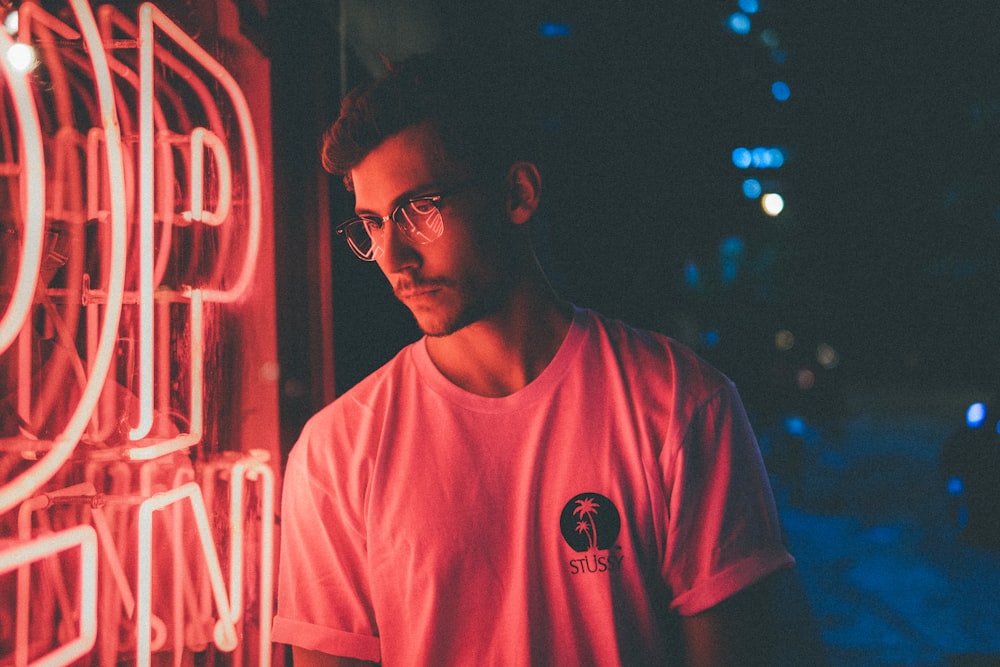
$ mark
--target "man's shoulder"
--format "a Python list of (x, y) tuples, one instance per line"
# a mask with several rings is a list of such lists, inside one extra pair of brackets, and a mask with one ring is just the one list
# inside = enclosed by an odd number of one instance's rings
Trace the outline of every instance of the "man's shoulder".
[(609, 349), (622, 364), (631, 367), (638, 373), (650, 376), (657, 376), (672, 382), (704, 384), (707, 391), (713, 391), (721, 385), (730, 385), (729, 379), (720, 371), (689, 346), (664, 333), (635, 326), (622, 320), (602, 315), (594, 311), (589, 311), (591, 323), (598, 335), (598, 340)]
[(381, 401), (399, 391), (404, 382), (404, 375), (412, 370), (412, 351), (417, 342), (403, 348), (380, 367), (349, 388), (311, 417), (310, 422), (327, 422), (331, 420), (340, 419), (346, 414), (355, 414), (360, 410), (364, 411), (369, 410)]

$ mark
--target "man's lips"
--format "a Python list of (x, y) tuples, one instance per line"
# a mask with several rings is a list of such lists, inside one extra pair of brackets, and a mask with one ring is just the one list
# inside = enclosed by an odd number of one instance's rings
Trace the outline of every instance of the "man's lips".
[(414, 283), (407, 281), (405, 283), (399, 284), (394, 288), (394, 294), (399, 300), (416, 299), (429, 296), (440, 291), (449, 285), (442, 282), (426, 282)]
[(404, 301), (409, 300), (415, 300), (428, 297), (442, 290), (441, 286), (428, 285), (428, 286), (409, 287), (395, 290), (395, 294), (397, 298)]

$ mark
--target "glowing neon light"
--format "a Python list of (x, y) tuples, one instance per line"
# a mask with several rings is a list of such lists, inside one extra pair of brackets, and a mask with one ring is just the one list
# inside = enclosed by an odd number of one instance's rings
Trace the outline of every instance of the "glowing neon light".
[(189, 500), (197, 528), (204, 561), (207, 566), (219, 619), (215, 627), (214, 642), (221, 651), (233, 651), (239, 643), (221, 569), (200, 488), (196, 483), (190, 482), (174, 489), (155, 495), (142, 503), (139, 512), (139, 530), (136, 621), (137, 629), (137, 667), (149, 667), (151, 659), (152, 551), (152, 520), (153, 512), (185, 500)]
[(106, 309), (96, 358), (80, 399), (66, 427), (55, 439), (52, 447), (42, 459), (0, 488), (0, 513), (5, 512), (21, 499), (29, 496), (55, 474), (69, 458), (86, 427), (100, 396), (113, 356), (123, 296), (126, 237), (123, 159), (113, 91), (102, 45), (86, 0), (70, 0), (80, 25), (86, 47), (93, 65), (106, 141), (105, 145), (108, 175), (112, 187), (111, 208), (111, 266), (108, 279)]
[(261, 665), (269, 664), (270, 631), (272, 607), (264, 601), (270, 599), (273, 587), (273, 525), (270, 519), (274, 510), (274, 475), (269, 466), (254, 458), (248, 457), (234, 464), (231, 472), (230, 525), (231, 540), (230, 545), (230, 589), (231, 601), (234, 612), (234, 622), (238, 620), (242, 611), (242, 566), (244, 555), (244, 540), (245, 520), (243, 514), (243, 480), (259, 480), (261, 488), (261, 563), (259, 588), (261, 604), (260, 609), (260, 645)]
[[(43, 98), (55, 103), (38, 108), (28, 86), (6, 62), (3, 67), (19, 126), (18, 158), (0, 166), (0, 176), (21, 178), (20, 258), (10, 304), (0, 314), (0, 354), (17, 341), (17, 410), (25, 419), (17, 446), (33, 441), (21, 456), (38, 461), (13, 480), (0, 480), (0, 514), (21, 500), (21, 537), (36, 550), (48, 548), (42, 539), (31, 540), (32, 519), (42, 535), (66, 519), (64, 512), (81, 521), (80, 577), (64, 577), (53, 559), (45, 560), (45, 594), (63, 619), (79, 619), (79, 638), (60, 636), (62, 647), (28, 664), (38, 610), (29, 608), (31, 562), (0, 546), (0, 568), (19, 569), (14, 667), (65, 666), (88, 654), (96, 643), (97, 601), (102, 601), (101, 618), (125, 614), (136, 626), (138, 663), (149, 664), (152, 653), (172, 640), (175, 663), (202, 638), (200, 622), (216, 613), (213, 641), (220, 650), (233, 651), (242, 643), (236, 632), (249, 600), (259, 600), (259, 647), (259, 665), (269, 665), (274, 563), (274, 472), (261, 458), (225, 458), (218, 481), (230, 484), (229, 582), (224, 579), (202, 500), (187, 456), (165, 457), (201, 442), (204, 429), (204, 302), (231, 303), (243, 298), (251, 285), (261, 241), (261, 184), (256, 141), (248, 104), (232, 77), (152, 5), (143, 5), (134, 43), (113, 28), (129, 21), (108, 5), (101, 8), (103, 41), (87, 0), (70, 0), (79, 32), (28, 0), (21, 4), (21, 28), (16, 45), (30, 50), (32, 34), (39, 36), (50, 86)], [(185, 222), (224, 227), (218, 234), (219, 261), (211, 278), (176, 281), (193, 287), (158, 289), (172, 260), (172, 228)], [(168, 537), (173, 558), (171, 629), (152, 612), (153, 514), (169, 506), (173, 521)], [(63, 288), (38, 287), (48, 202), (49, 217), (69, 222), (73, 240)], [(213, 77), (229, 97), (242, 135), (239, 157), (226, 146), (230, 133), (202, 76), (153, 42), (158, 27)], [(117, 442), (123, 414), (133, 419), (125, 446), (86, 448), (86, 484), (34, 496), (68, 462), (84, 432), (93, 443)], [(38, 386), (32, 312), (70, 353), (56, 360), (63, 367)], [(190, 364), (188, 432), (174, 436), (177, 411), (171, 401), (174, 362)], [(191, 128), (186, 99), (152, 74), (157, 62), (175, 71), (203, 105), (196, 118), (207, 127)], [(172, 303), (190, 309), (184, 358), (171, 354)], [(114, 626), (101, 633), (100, 655), (88, 658), (109, 665), (117, 661), (119, 634)], [(177, 167), (190, 169), (188, 212), (175, 214), (174, 189)], [(190, 499), (202, 551), (192, 556), (182, 534)], [(39, 427), (49, 415), (67, 421), (54, 440), (38, 440)], [(58, 409), (65, 376), (79, 387), (77, 405)], [(81, 228), (91, 219), (98, 222), (97, 251), (90, 256)], [(135, 339), (138, 368), (124, 361), (116, 369), (117, 352)], [(138, 555), (139, 576), (133, 593), (122, 554)], [(172, 491), (150, 495), (164, 486), (163, 469), (188, 463), (174, 474)], [(259, 527), (246, 506), (247, 484), (256, 484), (252, 497), (260, 506)], [(245, 582), (250, 552), (259, 557), (259, 582)], [(136, 304), (136, 322), (121, 326), (123, 304)], [(115, 104), (135, 100), (138, 113), (119, 116)], [(46, 166), (41, 128), (51, 128), (47, 149), (53, 162)], [(230, 238), (238, 240), (242, 258), (229, 262)], [(234, 159), (240, 168), (237, 204), (233, 204)], [(114, 54), (134, 47), (139, 59), (117, 60)], [(135, 512), (139, 523), (138, 548), (125, 547), (121, 539), (135, 540)], [(135, 153), (123, 144), (122, 136), (139, 139)], [(33, 114), (35, 130), (28, 129), (21, 107)], [(98, 595), (98, 555), (106, 566)], [(99, 470), (112, 476), (98, 486), (92, 480)], [(208, 606), (198, 607), (200, 592), (209, 593)], [(174, 162), (174, 155), (190, 150), (190, 159)], [(95, 127), (75, 126), (88, 116)], [(92, 74), (96, 95), (85, 89)], [(76, 509), (57, 506), (92, 502)], [(78, 596), (66, 582), (82, 586)], [(115, 89), (124, 82), (136, 91)], [(209, 577), (191, 574), (200, 567)], [(124, 391), (117, 377), (127, 377)], [(198, 260), (188, 272), (197, 275)]]
[[(2, 72), (12, 92), (22, 144), (21, 149), (23, 154), (20, 187), (22, 197), (26, 200), (22, 236), (20, 265), (10, 303), (0, 319), (0, 353), (7, 349), (21, 329), (32, 304), (41, 257), (44, 222), (45, 177), (41, 133), (37, 111), (27, 82), (22, 73), (12, 69), (4, 58)], [(0, 49), (7, 50), (14, 44), (6, 33), (0, 30)]]
[[(249, 288), (256, 265), (261, 238), (261, 191), (259, 155), (252, 117), (243, 92), (228, 71), (205, 51), (188, 35), (157, 8), (150, 3), (144, 3), (139, 10), (140, 34), (144, 34), (144, 24), (158, 27), (193, 58), (219, 82), (231, 100), (240, 130), (243, 150), (245, 154), (247, 183), (246, 196), (248, 207), (248, 227), (246, 252), (237, 277), (229, 289), (204, 289), (204, 299), (209, 302), (232, 303), (238, 301)], [(140, 48), (144, 46), (145, 40), (140, 40)]]
[(186, 434), (144, 447), (129, 447), (125, 453), (129, 460), (151, 460), (197, 444), (202, 438), (204, 426), (204, 328), (203, 295), (201, 290), (191, 290), (190, 295), (190, 323), (191, 335), (190, 347), (191, 351), (190, 368), (190, 431)]
[(152, 426), (153, 390), (153, 267), (153, 217), (155, 198), (154, 180), (153, 101), (153, 33), (151, 24), (141, 23), (139, 38), (139, 151), (140, 166), (139, 181), (139, 351), (139, 384), (138, 388), (139, 408), (139, 421), (130, 431), (129, 438), (134, 441), (145, 437)]
[(19, 40), (26, 40), (32, 32), (32, 23), (36, 20), (46, 28), (54, 32), (61, 37), (67, 40), (76, 41), (81, 38), (81, 34), (33, 2), (23, 2), (18, 9), (18, 26)]
[[(27, 646), (17, 645), (15, 664), (30, 667), (62, 667), (87, 654), (95, 644), (97, 636), (96, 609), (97, 573), (97, 553), (96, 534), (91, 527), (81, 525), (56, 533), (45, 535), (0, 551), (0, 575), (15, 569), (24, 569), (32, 563), (68, 550), (80, 547), (79, 568), (78, 610), (79, 628), (78, 635), (51, 652), (31, 662), (27, 663)], [(21, 591), (19, 587), (17, 605), (21, 607)], [(27, 598), (23, 604), (27, 606)]]
[[(190, 210), (181, 214), (185, 220), (201, 221), (210, 225), (217, 226), (223, 223), (228, 216), (231, 203), (231, 170), (225, 145), (217, 136), (204, 128), (198, 127), (191, 133), (191, 162), (190, 173), (191, 183)], [(216, 211), (204, 211), (204, 147), (210, 148), (218, 168), (218, 179), (219, 191)]]

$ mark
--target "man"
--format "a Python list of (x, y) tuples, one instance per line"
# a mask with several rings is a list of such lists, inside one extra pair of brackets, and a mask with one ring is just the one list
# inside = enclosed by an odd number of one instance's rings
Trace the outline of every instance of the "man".
[(454, 58), (427, 56), (404, 62), (348, 96), (324, 144), (324, 165), (354, 190), (357, 217), (337, 227), (357, 256), (376, 263), (426, 335), (310, 420), (289, 457), (283, 493), (281, 566), (274, 640), (292, 645), (296, 665), (589, 665), (774, 664), (779, 582), (794, 576), (757, 446), (734, 386), (723, 376), (670, 338), (630, 328), (559, 299), (536, 260), (528, 227), (540, 206), (542, 177), (519, 140), (527, 135), (499, 75)]

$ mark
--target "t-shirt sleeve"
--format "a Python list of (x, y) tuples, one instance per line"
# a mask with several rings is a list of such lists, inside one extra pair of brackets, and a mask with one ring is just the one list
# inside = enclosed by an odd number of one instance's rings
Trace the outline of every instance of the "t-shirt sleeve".
[(678, 447), (671, 451), (664, 449), (664, 472), (669, 504), (667, 541), (663, 566), (663, 578), (673, 593), (672, 608), (682, 615), (691, 615), (706, 610), (780, 568), (792, 565), (794, 560), (785, 548), (771, 488), (754, 434), (735, 387), (728, 381), (694, 411)]
[(338, 462), (326, 438), (316, 438), (308, 425), (288, 458), (282, 492), (281, 532), (277, 608), (272, 628), (272, 640), (334, 655), (373, 661), (380, 661), (379, 639), (371, 603), (366, 563), (366, 540), (363, 519), (362, 494), (351, 494), (353, 484), (338, 484), (334, 472), (340, 466), (347, 468), (347, 461)]

